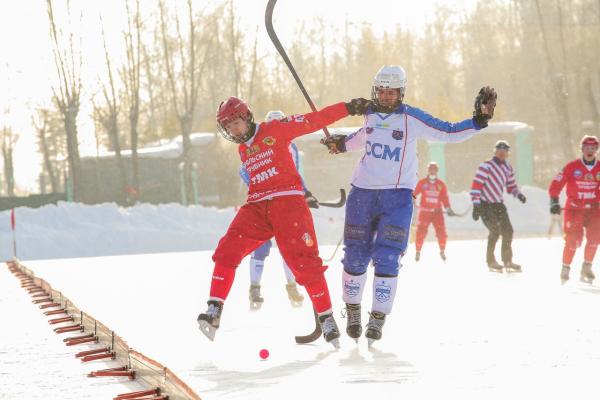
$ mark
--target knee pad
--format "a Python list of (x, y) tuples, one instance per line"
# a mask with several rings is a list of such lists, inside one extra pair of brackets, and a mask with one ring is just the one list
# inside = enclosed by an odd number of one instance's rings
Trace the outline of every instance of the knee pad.
[(346, 246), (344, 250), (344, 256), (342, 260), (342, 263), (344, 267), (344, 270), (353, 275), (360, 275), (366, 272), (370, 258), (368, 246), (355, 244)]
[(376, 275), (392, 277), (397, 276), (401, 265), (400, 260), (403, 254), (398, 248), (383, 246), (375, 250), (372, 257)]

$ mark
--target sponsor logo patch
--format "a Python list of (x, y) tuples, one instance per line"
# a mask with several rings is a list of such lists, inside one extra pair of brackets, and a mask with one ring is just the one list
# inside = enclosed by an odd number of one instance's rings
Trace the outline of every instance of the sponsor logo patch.
[(251, 156), (254, 154), (255, 154), (261, 150), (257, 144), (254, 144), (247, 148), (246, 152), (246, 156)]
[(306, 232), (302, 235), (302, 239), (305, 243), (307, 247), (312, 247), (314, 244), (314, 242), (310, 234)]
[(573, 174), (573, 175), (575, 178), (579, 178), (583, 176), (583, 175), (582, 171), (578, 170), (575, 170)]
[(588, 181), (594, 181), (594, 177), (591, 173), (587, 173), (585, 176), (585, 180)]
[(391, 288), (390, 286), (385, 284), (385, 282), (381, 282), (381, 283), (376, 285), (375, 288), (375, 297), (378, 302), (383, 303), (389, 301), (391, 296)]
[(404, 132), (400, 130), (393, 130), (392, 133), (392, 137), (396, 140), (402, 140), (404, 135)]
[(263, 143), (269, 146), (275, 145), (276, 139), (270, 136), (263, 139)]
[(352, 280), (349, 282), (344, 282), (344, 292), (350, 297), (354, 297), (358, 294), (360, 289), (360, 285)]

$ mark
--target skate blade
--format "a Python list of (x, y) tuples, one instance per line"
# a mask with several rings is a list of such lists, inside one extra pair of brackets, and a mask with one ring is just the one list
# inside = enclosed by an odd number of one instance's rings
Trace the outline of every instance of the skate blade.
[(580, 280), (583, 284), (584, 283), (591, 285), (593, 284), (593, 280), (588, 279), (584, 278), (580, 278)]
[(359, 342), (359, 338), (353, 338), (353, 340), (356, 341), (354, 342), (358, 344)]
[(302, 301), (291, 301), (291, 304), (293, 308), (298, 308), (302, 307), (303, 303)]
[(336, 350), (339, 349), (340, 349), (340, 343), (338, 338), (334, 339), (332, 339), (329, 343), (333, 345), (333, 346)]
[(368, 348), (371, 349), (376, 340), (374, 339), (369, 338), (368, 341)]
[(561, 279), (561, 284), (564, 285), (568, 282), (568, 279)]
[(490, 272), (501, 274), (503, 273), (503, 270), (499, 269), (500, 270), (489, 268), (488, 268)]
[(253, 311), (260, 310), (262, 306), (263, 302), (250, 302), (250, 309)]
[(200, 331), (211, 341), (214, 341), (215, 334), (216, 332), (216, 328), (209, 324), (208, 322), (204, 321), (198, 321)]

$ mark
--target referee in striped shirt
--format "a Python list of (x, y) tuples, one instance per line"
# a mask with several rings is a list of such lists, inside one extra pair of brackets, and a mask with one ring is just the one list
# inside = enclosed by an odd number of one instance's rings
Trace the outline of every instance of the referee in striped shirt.
[(516, 184), (513, 167), (506, 161), (509, 156), (510, 147), (508, 141), (500, 140), (495, 143), (495, 150), (493, 158), (480, 164), (473, 180), (471, 188), (471, 197), (473, 204), (473, 218), (476, 222), (480, 217), (489, 231), (486, 260), (490, 271), (502, 273), (504, 267), (496, 261), (494, 253), (496, 244), (500, 236), (502, 236), (501, 259), (507, 272), (520, 272), (522, 267), (512, 261), (512, 248), (513, 228), (508, 215), (506, 207), (503, 202), (503, 190), (519, 199), (522, 203), (526, 203), (526, 198), (519, 190)]

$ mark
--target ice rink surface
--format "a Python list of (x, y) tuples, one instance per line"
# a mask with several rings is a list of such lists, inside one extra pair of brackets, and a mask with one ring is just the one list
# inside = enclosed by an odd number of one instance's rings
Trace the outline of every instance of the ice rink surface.
[[(439, 258), (437, 244), (426, 242), (420, 263), (415, 263), (413, 246), (403, 261), (394, 310), (385, 325), (383, 339), (370, 351), (363, 337), (358, 344), (343, 335), (340, 350), (336, 351), (321, 339), (310, 345), (295, 345), (293, 336), (311, 331), (313, 323), (309, 304), (294, 310), (287, 299), (284, 275), (279, 255), (275, 248), (265, 265), (262, 290), (265, 302), (261, 311), (249, 311), (248, 298), (249, 276), (247, 260), (240, 266), (231, 294), (225, 305), (221, 326), (212, 344), (197, 330), (196, 315), (205, 309), (212, 269), (211, 252), (174, 253), (39, 261), (28, 261), (26, 265), (67, 295), (80, 307), (119, 333), (131, 346), (171, 368), (204, 399), (389, 399), (562, 399), (599, 399), (600, 346), (593, 346), (600, 336), (600, 280), (592, 286), (578, 282), (581, 259), (578, 252), (571, 272), (572, 280), (562, 287), (559, 277), (563, 241), (558, 239), (519, 239), (514, 242), (515, 261), (523, 265), (523, 274), (501, 274), (489, 273), (484, 265), (484, 241), (451, 241), (447, 248), (448, 261), (444, 264)], [(340, 250), (326, 271), (338, 323), (344, 331), (345, 321), (342, 317)], [(367, 289), (363, 301), (363, 321), (367, 321), (372, 291)], [(333, 246), (322, 246), (321, 254), (325, 259), (333, 252)], [(263, 347), (269, 350), (271, 356), (263, 362), (258, 354)], [(0, 359), (1, 374), (7, 369), (6, 361)], [(7, 338), (19, 345), (21, 338)], [(48, 374), (49, 385), (57, 380)]]

